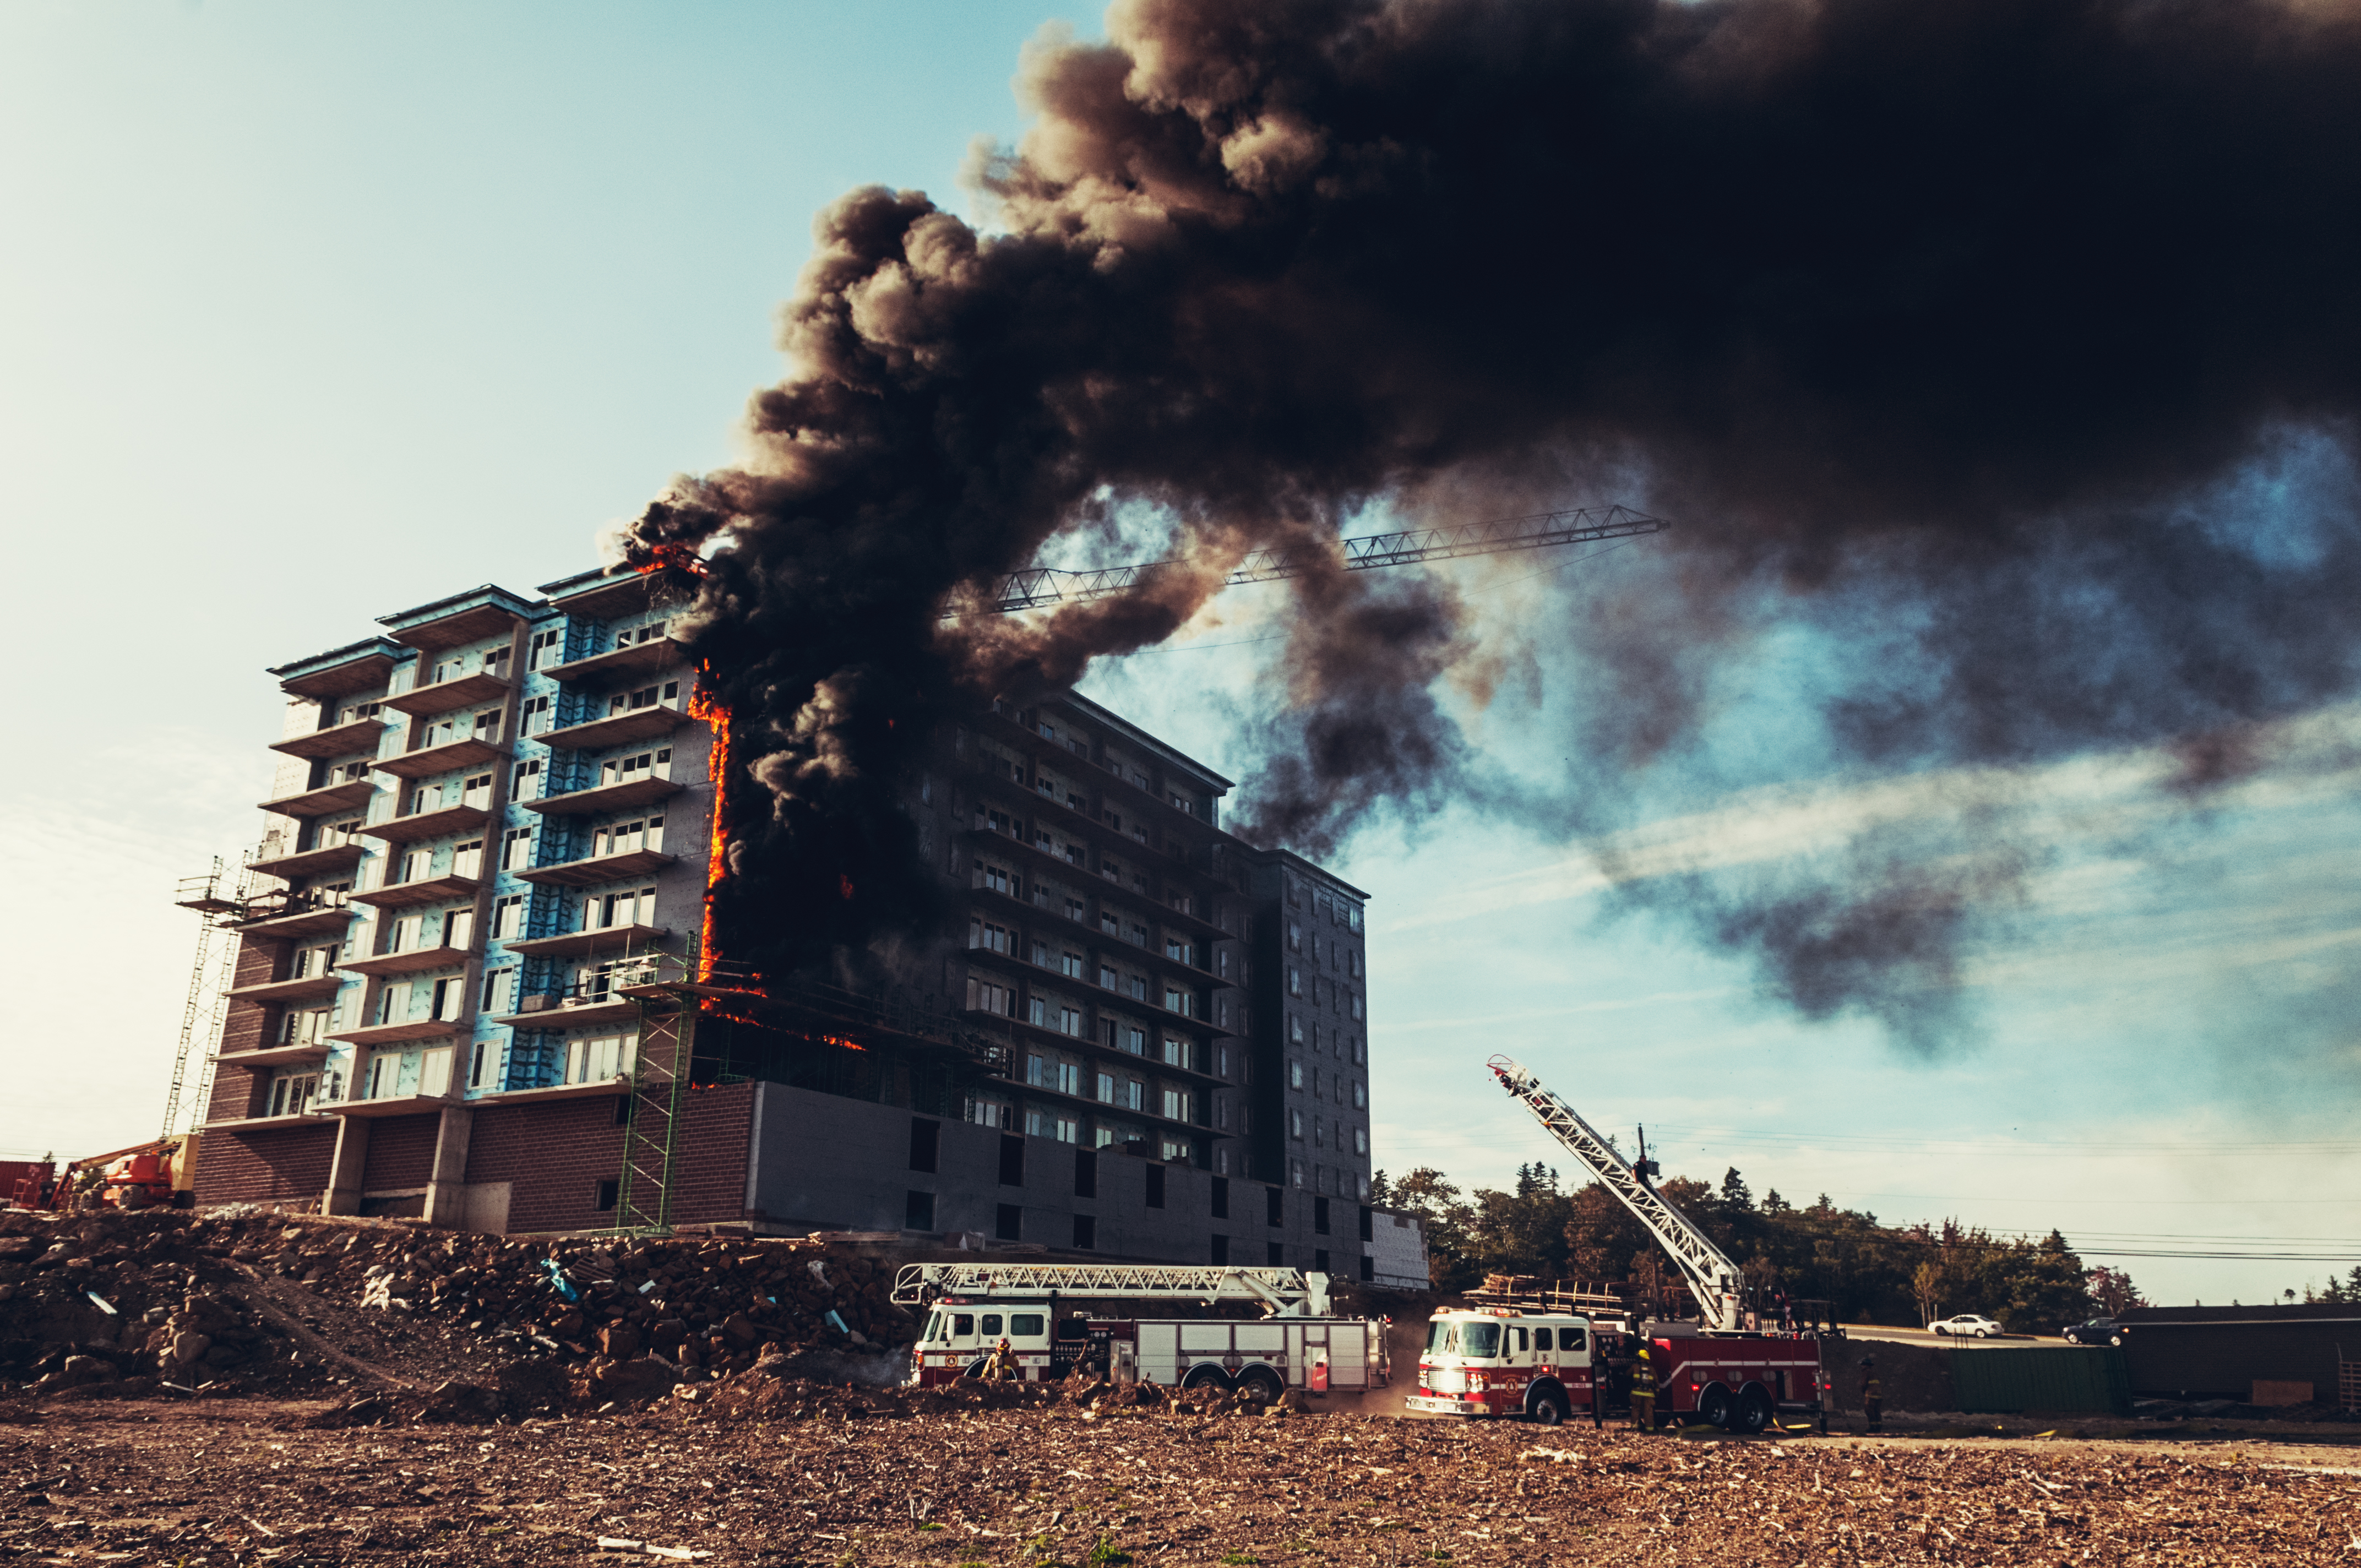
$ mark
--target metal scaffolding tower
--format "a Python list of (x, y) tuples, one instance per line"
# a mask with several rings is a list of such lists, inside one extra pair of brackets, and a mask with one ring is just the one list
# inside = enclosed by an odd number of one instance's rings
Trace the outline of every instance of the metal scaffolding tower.
[(195, 911), (202, 916), (159, 1136), (170, 1137), (180, 1118), (191, 1063), (200, 1035), (199, 1019), (206, 1020), (203, 1036), (207, 1046), (200, 1066), (196, 1091), (188, 1106), (191, 1129), (202, 1123), (207, 1108), (214, 1074), (213, 1047), (217, 1045), (225, 1016), (227, 992), (235, 980), (237, 944), (233, 937), (223, 952), (208, 1007), (206, 981), (214, 933), (244, 916), (250, 894), (252, 853), (242, 856), (233, 891), (223, 887), (226, 868), (224, 857), (214, 856), (209, 872), (182, 880), (177, 890), (176, 905)]

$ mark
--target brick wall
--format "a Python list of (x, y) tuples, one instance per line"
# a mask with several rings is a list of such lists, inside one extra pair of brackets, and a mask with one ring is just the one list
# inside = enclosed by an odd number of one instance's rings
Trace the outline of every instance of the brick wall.
[(297, 1199), (319, 1200), (326, 1187), (336, 1128), (325, 1124), (267, 1130), (246, 1134), (217, 1132), (205, 1135), (200, 1144), (195, 1194), (199, 1205)]
[[(532, 1104), (478, 1106), (474, 1118), (466, 1180), (470, 1184), (511, 1182), (508, 1225), (511, 1232), (597, 1229), (614, 1223), (614, 1213), (598, 1209), (598, 1184), (620, 1176), (624, 1131), (615, 1121), (616, 1098), (600, 1096)], [(753, 1085), (741, 1083), (695, 1092), (689, 1099), (676, 1157), (673, 1217), (676, 1223), (702, 1223), (742, 1218)]]
[[(261, 1113), (271, 1070), (224, 1066), (217, 1069), (211, 1102), (206, 1111), (206, 1120), (240, 1120)], [(227, 1052), (261, 1047), (275, 1010), (256, 1003), (233, 1001), (228, 1003), (219, 1049)], [(275, 977), (284, 943), (239, 938), (241, 943), (233, 984), (239, 986), (266, 982)], [(214, 1049), (214, 1043), (201, 1038), (194, 1045), (200, 1050)]]
[(362, 1190), (366, 1192), (424, 1188), (430, 1179), (440, 1119), (438, 1113), (377, 1118), (372, 1121)]

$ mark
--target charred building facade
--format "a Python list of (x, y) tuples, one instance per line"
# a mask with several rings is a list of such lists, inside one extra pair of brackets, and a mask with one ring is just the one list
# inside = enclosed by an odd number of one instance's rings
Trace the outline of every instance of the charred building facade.
[(712, 723), (692, 710), (696, 671), (645, 582), (585, 573), (522, 597), (490, 586), (382, 619), (378, 636), (273, 670), (291, 704), (250, 895), (226, 916), (241, 943), (200, 1157), (199, 1201), (291, 1201), (508, 1232), (608, 1227), (659, 1186), (669, 1223), (894, 1232), (962, 1246), (1045, 1246), (1164, 1261), (1293, 1265), (1409, 1283), (1392, 1217), (1370, 1214), (1365, 894), (1297, 855), (1251, 847), (1220, 826), (1229, 780), (1075, 693), (991, 707), (945, 729), (906, 804), (957, 916), (889, 994), (851, 995), (825, 984), (732, 981), (724, 963), (698, 988), (715, 806)]

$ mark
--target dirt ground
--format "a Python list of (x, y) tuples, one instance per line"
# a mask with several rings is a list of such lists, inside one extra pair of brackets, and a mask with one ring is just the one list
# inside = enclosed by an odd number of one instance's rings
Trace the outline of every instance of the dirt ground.
[(2349, 1564), (2361, 1560), (2361, 1471), (2355, 1450), (2317, 1444), (2070, 1439), (1796, 1436), (1750, 1441), (1353, 1415), (1037, 1408), (906, 1413), (890, 1395), (836, 1388), (774, 1403), (764, 1416), (723, 1416), (679, 1397), (642, 1411), (499, 1424), (316, 1428), (321, 1401), (60, 1399), (9, 1408), (0, 1426), (0, 1563), (554, 1564), (686, 1560), (728, 1564), (1407, 1564), (1895, 1563)]

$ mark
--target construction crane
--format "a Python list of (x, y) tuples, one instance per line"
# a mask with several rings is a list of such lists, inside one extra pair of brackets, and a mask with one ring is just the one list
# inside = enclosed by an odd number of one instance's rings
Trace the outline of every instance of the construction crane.
[(1652, 1161), (1629, 1162), (1570, 1107), (1541, 1085), (1535, 1074), (1512, 1058), (1499, 1054), (1487, 1063), (1509, 1093), (1524, 1104), (1541, 1124), (1631, 1212), (1672, 1257), (1699, 1305), (1703, 1327), (1709, 1332), (1735, 1333), (1741, 1330), (1741, 1273), (1738, 1267), (1696, 1224), (1653, 1190), (1650, 1179), (1655, 1172)]
[[(1350, 572), (1644, 535), (1664, 532), (1669, 523), (1619, 505), (1599, 509), (1578, 509), (1510, 519), (1432, 527), (1339, 540), (1333, 548), (1323, 545), (1257, 550), (1246, 555), (1225, 579), (1225, 586), (1242, 586), (1300, 576), (1319, 561), (1333, 561)], [(1084, 602), (1127, 592), (1181, 562), (1162, 561), (1080, 571), (1034, 565), (995, 581), (984, 608), (987, 612), (1008, 613)]]
[(1328, 1317), (1330, 1275), (1272, 1267), (972, 1264), (912, 1264), (898, 1270), (891, 1299), (895, 1304), (924, 1307), (947, 1295), (968, 1299), (1073, 1297), (1132, 1299), (1185, 1299), (1209, 1304), (1225, 1301), (1259, 1303), (1268, 1317)]

